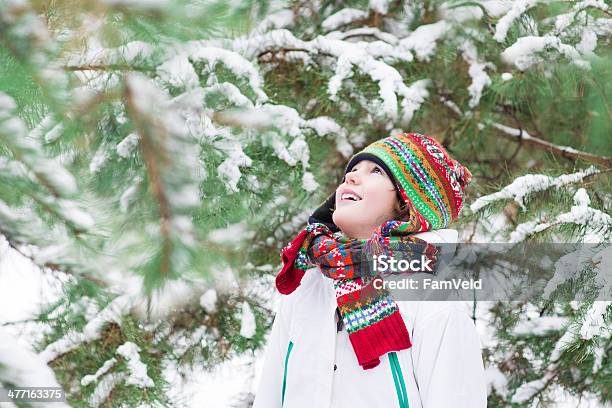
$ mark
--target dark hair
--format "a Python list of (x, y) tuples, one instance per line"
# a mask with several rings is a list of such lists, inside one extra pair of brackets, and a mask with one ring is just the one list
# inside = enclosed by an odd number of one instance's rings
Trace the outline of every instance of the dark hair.
[(397, 206), (395, 215), (394, 216), (395, 219), (401, 221), (405, 221), (409, 219), (410, 213), (410, 208), (406, 202), (403, 199), (400, 194), (398, 190), (400, 189), (396, 188)]

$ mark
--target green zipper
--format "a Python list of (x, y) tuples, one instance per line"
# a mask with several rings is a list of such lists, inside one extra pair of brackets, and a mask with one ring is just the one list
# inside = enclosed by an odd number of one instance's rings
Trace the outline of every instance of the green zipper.
[(389, 360), (393, 377), (400, 408), (409, 408), (409, 406), (405, 384), (398, 358), (395, 352), (389, 352)]
[(285, 405), (284, 404), (285, 391), (286, 387), (287, 370), (289, 358), (291, 351), (293, 347), (293, 343), (294, 342), (290, 341), (288, 347), (285, 359), (284, 372), (282, 390), (282, 395), (281, 406)]

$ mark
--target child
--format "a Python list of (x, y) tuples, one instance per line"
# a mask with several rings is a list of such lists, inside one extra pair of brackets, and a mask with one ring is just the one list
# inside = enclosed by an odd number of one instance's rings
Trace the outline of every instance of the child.
[(416, 259), (422, 256), (435, 261), (437, 252), (432, 243), (457, 243), (457, 231), (444, 228), (458, 216), (463, 204), (465, 187), (471, 179), (470, 172), (450, 156), (438, 142), (428, 136), (417, 134), (401, 134), (375, 142), (351, 158), (346, 168), (344, 180), (332, 195), (310, 216), (308, 224), (282, 252), (283, 268), (276, 278), (277, 289), (283, 294), (266, 349), (262, 374), (253, 408), (447, 408), (486, 408), (486, 387), (479, 338), (464, 303), (449, 301), (396, 301), (384, 290), (374, 289), (368, 274), (371, 255), (382, 252), (408, 254)]

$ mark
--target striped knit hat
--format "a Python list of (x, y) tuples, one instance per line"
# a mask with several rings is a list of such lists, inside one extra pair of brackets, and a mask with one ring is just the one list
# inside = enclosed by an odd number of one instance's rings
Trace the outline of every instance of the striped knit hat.
[[(465, 187), (469, 184), (472, 175), (468, 169), (450, 157), (447, 151), (434, 139), (425, 135), (414, 133), (406, 133), (382, 139), (371, 144), (351, 158), (346, 168), (345, 175), (361, 160), (371, 160), (381, 166), (394, 183), (401, 201), (409, 206), (411, 222), (416, 222), (416, 231), (425, 231), (444, 228), (457, 218), (462, 208), (465, 196)], [(309, 223), (322, 222), (337, 230), (331, 219), (331, 209), (336, 201), (334, 193), (310, 216)]]

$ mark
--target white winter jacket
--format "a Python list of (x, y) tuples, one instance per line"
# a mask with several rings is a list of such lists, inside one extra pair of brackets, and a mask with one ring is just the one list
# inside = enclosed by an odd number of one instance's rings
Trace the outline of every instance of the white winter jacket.
[[(483, 363), (479, 338), (465, 302), (448, 301), (397, 301), (398, 306), (410, 335), (411, 348), (386, 354), (380, 357), (380, 365), (365, 371), (359, 365), (345, 329), (337, 333), (335, 310), (337, 306), (332, 280), (324, 276), (317, 267), (306, 272), (299, 287), (290, 295), (282, 296), (266, 348), (263, 366), (253, 408), (483, 408), (487, 406)], [(457, 243), (457, 231), (449, 229), (421, 233), (416, 236), (431, 242)]]

